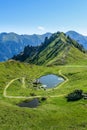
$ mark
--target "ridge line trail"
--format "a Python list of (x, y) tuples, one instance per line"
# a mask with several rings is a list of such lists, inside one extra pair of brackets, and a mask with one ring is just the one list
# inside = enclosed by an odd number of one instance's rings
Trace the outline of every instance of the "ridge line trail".
[[(42, 96), (37, 95), (39, 96), (28, 96), (30, 97), (22, 96), (11, 96), (7, 95), (6, 90), (7, 92), (8, 87), (15, 81), (21, 78), (16, 78), (14, 79), (13, 79), (6, 85), (4, 89), (3, 96), (7, 98), (20, 98), (24, 99), (22, 98), (26, 99), (37, 98), (44, 97), (41, 95)], [(64, 84), (70, 80), (66, 77), (66, 76), (61, 73), (61, 70), (59, 70), (59, 74), (65, 79), (65, 81), (59, 85), (59, 87), (63, 85)], [(61, 97), (67, 95), (65, 94), (60, 94), (62, 95), (58, 95), (46, 96), (47, 97), (52, 98), (57, 97)], [(22, 77), (22, 88), (26, 88), (25, 85), (25, 77)], [(57, 87), (53, 89), (58, 89), (58, 87)], [(48, 91), (48, 90), (47, 89), (47, 91)]]

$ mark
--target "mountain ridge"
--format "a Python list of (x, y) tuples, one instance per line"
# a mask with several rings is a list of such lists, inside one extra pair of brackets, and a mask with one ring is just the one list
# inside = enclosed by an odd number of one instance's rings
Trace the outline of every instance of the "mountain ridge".
[(43, 42), (44, 42), (45, 37), (50, 37), (51, 33), (46, 33), (42, 35), (36, 35), (38, 34), (30, 35), (19, 35), (13, 32), (11, 33), (4, 33), (6, 32), (0, 34), (0, 61), (4, 61), (7, 60), (15, 55), (16, 55), (23, 51), (25, 46), (29, 45), (32, 46), (30, 45), (35, 46), (41, 44)]
[[(17, 55), (24, 50), (25, 46), (29, 45), (30, 46), (35, 46), (39, 45), (38, 46), (42, 43), (44, 42), (45, 38), (45, 37), (49, 37), (53, 34), (51, 33), (46, 33), (42, 35), (35, 34), (31, 35), (25, 35), (27, 34), (20, 35), (13, 32), (8, 33), (4, 32), (5, 33), (0, 33), (0, 61), (5, 61), (14, 56), (15, 55)], [(69, 31), (65, 33), (67, 34), (66, 35), (75, 40), (79, 43), (87, 50), (87, 36), (85, 36), (74, 31)]]
[[(16, 60), (24, 61), (26, 62), (35, 64), (40, 65), (49, 65), (47, 66), (54, 65), (60, 65), (73, 64), (75, 62), (77, 64), (81, 63), (80, 62), (79, 60), (83, 61), (82, 62), (86, 60), (87, 56), (85, 53), (85, 51), (83, 47), (78, 43), (74, 40), (73, 40), (68, 36), (62, 32), (63, 33), (59, 32), (56, 32), (58, 33), (54, 33), (50, 38), (45, 38), (45, 40), (43, 44), (38, 47), (34, 48), (33, 47), (33, 51), (30, 51), (32, 48), (28, 46), (29, 47), (26, 47), (24, 51), (20, 56), (20, 54), (17, 56), (13, 58)], [(21, 58), (25, 57), (24, 58), (24, 59)], [(76, 55), (73, 55), (74, 54)]]

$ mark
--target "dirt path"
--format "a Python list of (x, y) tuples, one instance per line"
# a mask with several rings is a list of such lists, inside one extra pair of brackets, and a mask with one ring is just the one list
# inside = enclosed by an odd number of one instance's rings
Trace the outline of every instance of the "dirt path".
[(59, 87), (63, 85), (64, 84), (69, 81), (69, 80), (66, 76), (61, 73), (61, 70), (59, 70), (59, 75), (60, 75), (66, 80), (64, 82), (59, 85)]
[[(15, 81), (21, 78), (16, 78), (12, 80), (5, 86), (5, 88), (3, 94), (4, 97), (9, 98), (19, 98), (26, 99), (37, 98), (44, 97), (42, 96), (37, 95), (39, 96), (28, 96), (30, 97), (22, 96), (11, 96), (7, 95), (6, 90), (7, 92), (8, 87)], [(61, 70), (59, 70), (59, 74), (66, 80), (57, 87), (53, 89), (57, 89), (63, 85), (70, 80), (66, 77), (66, 76), (61, 73)], [(61, 94), (61, 95), (47, 96), (46, 97), (52, 98), (57, 97), (61, 97), (67, 95), (65, 94)], [(22, 77), (22, 88), (26, 88), (25, 83), (25, 79), (26, 78)], [(50, 90), (51, 90), (51, 89), (50, 88)]]
[(26, 88), (25, 83), (25, 77), (22, 77), (22, 88)]
[(8, 97), (6, 93), (8, 87), (15, 81), (21, 78), (14, 78), (16, 79), (12, 79), (5, 87), (3, 94), (4, 97)]

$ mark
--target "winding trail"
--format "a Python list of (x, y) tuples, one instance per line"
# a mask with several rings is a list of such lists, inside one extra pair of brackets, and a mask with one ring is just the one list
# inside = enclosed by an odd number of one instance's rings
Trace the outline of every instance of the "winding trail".
[(64, 84), (70, 80), (66, 77), (66, 76), (61, 73), (61, 70), (59, 70), (59, 75), (63, 77), (65, 80), (64, 82), (59, 85), (59, 87), (63, 85)]
[(16, 79), (12, 79), (5, 87), (3, 94), (4, 97), (10, 97), (6, 95), (8, 94), (6, 92), (8, 87), (15, 81), (21, 78), (14, 78)]
[[(44, 97), (42, 95), (40, 96), (41, 95), (35, 96), (28, 96), (30, 97), (22, 96), (11, 96), (7, 95), (7, 92), (6, 92), (9, 86), (15, 81), (21, 78), (16, 78), (14, 79), (13, 79), (6, 85), (4, 90), (3, 95), (5, 98), (16, 98), (21, 99), (19, 98), (24, 99), (28, 99), (37, 98)], [(66, 80), (57, 87), (53, 89), (57, 89), (63, 85), (70, 80), (66, 77), (66, 76), (61, 73), (61, 70), (59, 70), (59, 75), (60, 75)], [(52, 98), (57, 97), (61, 97), (66, 95), (67, 94), (62, 94), (60, 95), (48, 96), (44, 96), (47, 97)], [(26, 88), (25, 83), (25, 77), (22, 77), (22, 88)], [(50, 88), (50, 90), (51, 90), (51, 89)]]
[(26, 88), (25, 83), (25, 77), (22, 77), (22, 88)]

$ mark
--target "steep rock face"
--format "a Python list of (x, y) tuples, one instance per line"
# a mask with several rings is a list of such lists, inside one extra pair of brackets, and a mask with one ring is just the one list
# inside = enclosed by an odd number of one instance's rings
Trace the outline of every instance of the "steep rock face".
[(69, 31), (65, 33), (67, 34), (66, 35), (70, 36), (71, 38), (75, 40), (82, 45), (83, 45), (83, 46), (87, 51), (87, 36), (84, 36), (74, 31)]
[(13, 33), (1, 33), (0, 36), (0, 61), (4, 61), (14, 56), (15, 55), (16, 55), (23, 51), (25, 46), (29, 45), (32, 46), (30, 45), (34, 46), (39, 45), (43, 42), (44, 42), (45, 37), (50, 37), (51, 35), (51, 33), (47, 33), (42, 35), (35, 35), (37, 34), (31, 35), (20, 35)]
[[(58, 32), (56, 33), (55, 33), (49, 38), (45, 38), (45, 40), (43, 44), (42, 44), (38, 47), (32, 48), (28, 46), (29, 47), (26, 47), (23, 53), (18, 55), (19, 56), (14, 57), (15, 60), (25, 61), (25, 62), (41, 65), (46, 65), (50, 66), (53, 65), (58, 65), (75, 64), (79, 64), (85, 62), (83, 63), (87, 62), (87, 54), (86, 56), (85, 51), (83, 47), (75, 41), (70, 38), (71, 37), (66, 36), (66, 34)], [(32, 50), (33, 48), (33, 52)]]

